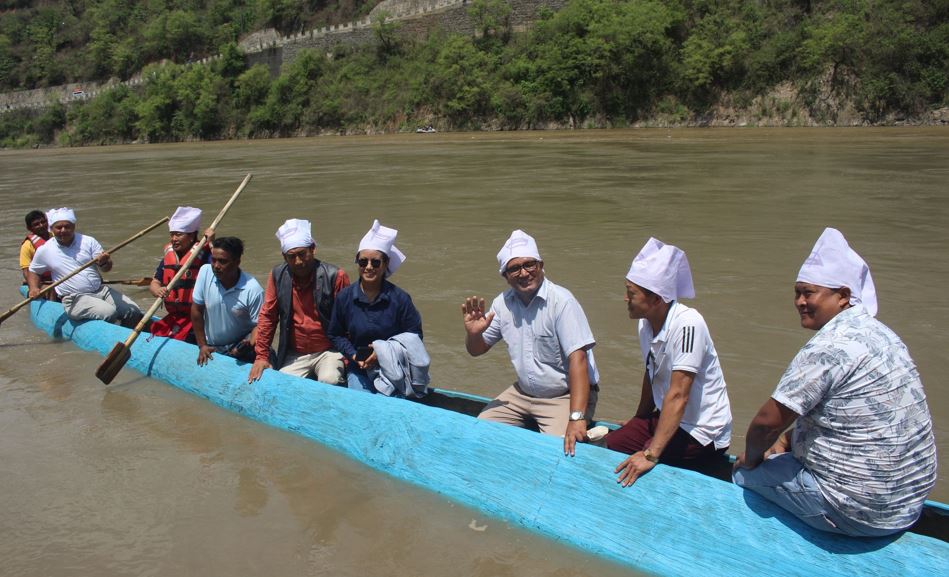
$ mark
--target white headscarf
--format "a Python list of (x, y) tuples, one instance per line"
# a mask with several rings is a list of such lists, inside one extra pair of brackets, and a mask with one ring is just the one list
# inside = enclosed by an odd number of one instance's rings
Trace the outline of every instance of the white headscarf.
[(276, 236), (281, 244), (281, 252), (286, 253), (294, 248), (309, 247), (316, 243), (311, 234), (311, 224), (309, 221), (300, 219), (289, 219), (276, 231)]
[(499, 265), (499, 272), (503, 277), (508, 262), (515, 258), (527, 257), (542, 261), (535, 239), (519, 229), (512, 232), (511, 236), (507, 240), (498, 253), (497, 258)]
[(168, 225), (169, 231), (191, 233), (197, 232), (200, 228), (200, 224), (202, 212), (200, 209), (192, 207), (185, 207), (179, 206), (170, 219)]
[(803, 282), (833, 289), (848, 287), (851, 292), (850, 304), (862, 304), (872, 316), (876, 316), (878, 307), (875, 287), (867, 263), (850, 247), (842, 233), (836, 229), (827, 227), (819, 238), (798, 273), (797, 282)]
[(405, 256), (394, 244), (398, 231), (381, 225), (379, 221), (375, 219), (371, 228), (360, 241), (357, 252), (365, 250), (373, 250), (380, 251), (386, 254), (389, 260), (387, 269), (388, 275), (393, 275), (405, 260)]
[(75, 225), (76, 221), (76, 217), (73, 209), (65, 207), (52, 209), (46, 213), (49, 228), (51, 230), (53, 225), (57, 222), (62, 221), (68, 221)]
[(667, 245), (656, 239), (651, 237), (632, 261), (629, 271), (626, 276), (627, 280), (660, 296), (665, 303), (682, 298), (694, 298), (695, 294), (691, 273), (687, 257), (684, 251), (672, 245)]

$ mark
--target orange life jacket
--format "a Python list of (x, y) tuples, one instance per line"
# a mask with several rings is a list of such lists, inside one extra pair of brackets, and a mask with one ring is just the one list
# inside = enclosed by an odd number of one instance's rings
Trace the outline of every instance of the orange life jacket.
[[(26, 234), (25, 240), (29, 240), (35, 249), (37, 249), (44, 244), (45, 244), (46, 240), (39, 236), (32, 233)], [(40, 275), (41, 282), (46, 283), (52, 283), (52, 277), (51, 272), (47, 272)]]
[[(164, 300), (164, 306), (167, 312), (172, 315), (180, 315), (190, 318), (190, 312), (192, 301), (192, 294), (200, 267), (205, 263), (204, 251), (202, 250), (176, 284), (175, 288), (168, 293)], [(161, 281), (163, 286), (167, 286), (181, 268), (181, 263), (170, 243), (165, 246), (163, 262), (163, 277)]]

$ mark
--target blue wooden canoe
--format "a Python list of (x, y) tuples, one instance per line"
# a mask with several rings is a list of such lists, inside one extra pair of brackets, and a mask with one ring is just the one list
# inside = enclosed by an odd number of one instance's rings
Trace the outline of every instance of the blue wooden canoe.
[[(911, 533), (884, 539), (854, 539), (817, 532), (761, 498), (734, 485), (695, 473), (660, 465), (630, 488), (622, 489), (615, 481), (616, 452), (589, 445), (578, 446), (576, 458), (563, 457), (562, 440), (417, 403), (365, 394), (268, 371), (260, 382), (247, 384), (248, 366), (219, 355), (206, 367), (197, 367), (194, 346), (163, 338), (136, 340), (127, 367), (171, 384), (255, 420), (308, 437), (379, 470), (555, 540), (646, 573), (682, 577), (788, 575), (812, 576), (933, 576), (949, 574), (949, 542)], [(102, 322), (71, 323), (58, 303), (44, 301), (31, 303), (33, 323), (56, 339), (69, 339), (80, 347), (105, 355), (128, 336), (130, 330)]]

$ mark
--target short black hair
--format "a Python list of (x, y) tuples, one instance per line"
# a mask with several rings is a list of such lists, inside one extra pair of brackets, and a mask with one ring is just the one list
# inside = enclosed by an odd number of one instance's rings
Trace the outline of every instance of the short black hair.
[(242, 256), (244, 250), (244, 246), (242, 240), (236, 237), (218, 237), (212, 243), (212, 247), (218, 249), (224, 250), (230, 254), (233, 258), (240, 259)]
[(46, 218), (46, 214), (42, 211), (38, 210), (32, 210), (25, 216), (25, 221), (27, 228), (30, 228), (32, 222), (39, 218)]

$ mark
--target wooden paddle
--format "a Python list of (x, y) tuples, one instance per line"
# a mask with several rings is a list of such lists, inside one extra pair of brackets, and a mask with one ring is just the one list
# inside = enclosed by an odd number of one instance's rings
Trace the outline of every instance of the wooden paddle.
[[(57, 281), (47, 285), (35, 296), (29, 298), (21, 302), (4, 313), (0, 317), (0, 324), (15, 313), (21, 308), (33, 301), (42, 297), (55, 287), (76, 275), (83, 270), (96, 263), (96, 259), (92, 259), (69, 273), (65, 276)], [(146, 234), (155, 228), (168, 221), (170, 217), (165, 217), (119, 244), (106, 252), (111, 255), (123, 247)], [(52, 238), (49, 242), (53, 242)]]
[[(129, 336), (124, 342), (117, 343), (110, 353), (96, 371), (96, 376), (105, 384), (109, 384), (127, 362), (131, 354), (131, 347), (158, 308), (163, 303), (163, 298), (158, 298), (148, 310)], [(169, 290), (173, 289), (178, 281), (187, 271), (193, 261), (208, 242), (208, 238), (205, 234), (192, 248), (189, 255), (167, 286)], [(252, 174), (248, 173), (230, 199), (209, 227), (215, 229), (252, 177)]]
[(143, 277), (139, 278), (119, 280), (102, 280), (103, 284), (115, 284), (137, 286), (142, 287), (146, 287), (150, 285), (153, 278), (151, 277)]

